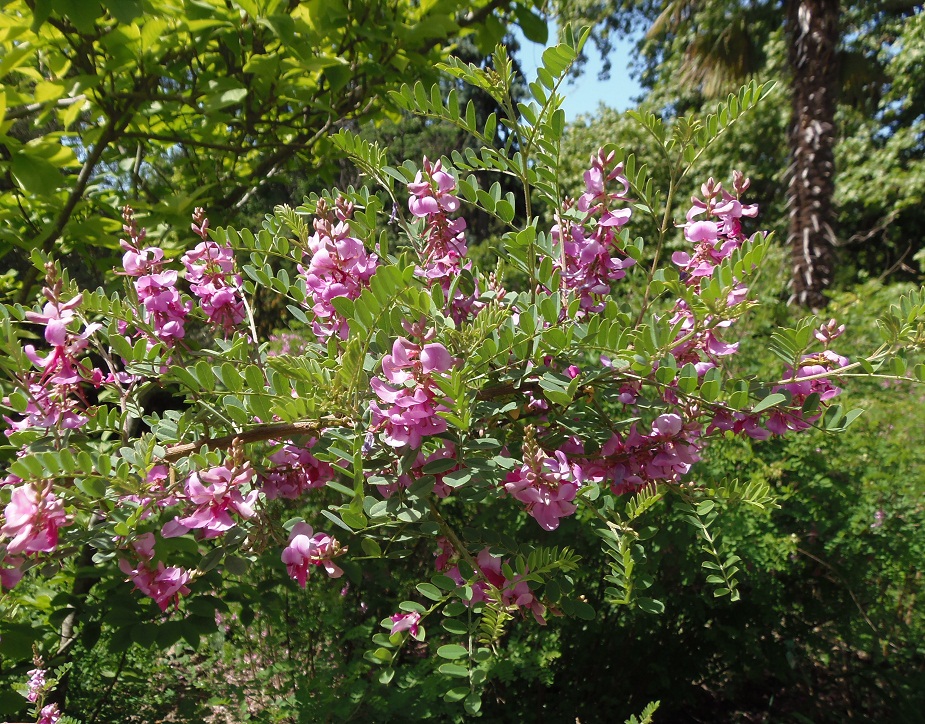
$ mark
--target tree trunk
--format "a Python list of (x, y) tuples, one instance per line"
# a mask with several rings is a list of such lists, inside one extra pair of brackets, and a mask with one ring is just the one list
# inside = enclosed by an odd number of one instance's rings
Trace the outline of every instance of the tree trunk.
[(823, 292), (832, 282), (834, 262), (834, 155), (836, 96), (838, 77), (837, 48), (839, 40), (839, 0), (786, 0), (786, 27), (789, 44), (789, 59), (792, 76), (793, 115), (789, 137), (791, 164), (789, 171), (788, 202), (790, 217), (788, 239), (791, 248), (793, 292), (792, 301), (815, 310), (821, 309), (827, 302)]

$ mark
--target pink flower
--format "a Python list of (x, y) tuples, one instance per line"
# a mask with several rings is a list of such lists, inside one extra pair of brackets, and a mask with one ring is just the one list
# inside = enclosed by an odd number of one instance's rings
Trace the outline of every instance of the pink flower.
[[(580, 300), (582, 313), (601, 311), (603, 307), (602, 298), (610, 293), (612, 283), (625, 277), (627, 269), (636, 262), (623, 254), (622, 241), (616, 232), (630, 220), (632, 212), (630, 208), (613, 206), (614, 202), (623, 203), (628, 201), (629, 182), (623, 174), (622, 163), (611, 167), (615, 158), (614, 153), (604, 154), (602, 150), (591, 158), (592, 167), (585, 174), (586, 192), (578, 200), (578, 210), (586, 213), (587, 217), (581, 225), (561, 216), (552, 229), (552, 238), (559, 248), (557, 265), (561, 271), (562, 286), (577, 293)], [(613, 181), (622, 188), (612, 192), (608, 190), (607, 185)], [(621, 256), (613, 256), (614, 251)]]
[(28, 692), (26, 697), (29, 702), (33, 703), (37, 703), (42, 696), (46, 685), (46, 673), (44, 669), (36, 668), (28, 672), (30, 679), (28, 685)]
[(837, 321), (833, 318), (826, 323), (822, 325), (814, 331), (814, 337), (820, 342), (827, 346), (832, 341), (840, 336), (845, 330), (845, 324), (838, 325)]
[[(813, 355), (804, 355), (801, 361), (801, 365), (793, 375), (793, 381), (774, 388), (787, 390), (793, 397), (790, 403), (794, 406), (801, 405), (810, 394), (815, 393), (819, 395), (819, 399), (824, 402), (840, 394), (841, 389), (837, 387), (828, 379), (823, 376), (830, 370), (845, 367), (849, 363), (848, 359), (829, 350), (817, 354)], [(802, 379), (811, 377), (817, 379)]]
[(346, 321), (339, 314), (333, 304), (332, 299), (342, 296), (355, 300), (367, 286), (377, 267), (377, 256), (367, 254), (362, 241), (350, 236), (351, 230), (347, 222), (353, 211), (352, 204), (339, 197), (333, 210), (323, 200), (319, 201), (316, 211), (318, 215), (314, 222), (315, 234), (307, 241), (312, 254), (308, 267), (299, 266), (299, 271), (304, 275), (309, 294), (312, 300), (312, 310), (315, 316), (313, 331), (320, 341), (325, 341), (335, 335), (345, 339), (349, 330)]
[(70, 525), (62, 504), (51, 491), (40, 493), (34, 486), (26, 484), (13, 490), (10, 502), (4, 511), (5, 522), (0, 531), (0, 535), (13, 538), (7, 545), (7, 554), (14, 555), (21, 553), (50, 552), (56, 548), (58, 541), (58, 528)]
[(524, 465), (520, 469), (507, 474), (504, 489), (516, 499), (526, 504), (526, 510), (540, 525), (544, 530), (551, 531), (557, 529), (561, 519), (575, 513), (576, 507), (573, 502), (579, 486), (575, 483), (575, 472), (562, 451), (556, 451), (553, 457), (544, 457), (541, 450), (531, 448), (525, 443)]
[(182, 301), (175, 286), (178, 276), (176, 271), (172, 270), (140, 276), (134, 284), (143, 312), (143, 320), (152, 326), (152, 332), (155, 338), (169, 346), (185, 336), (185, 320), (191, 308), (191, 303)]
[[(488, 548), (484, 548), (477, 556), (479, 571), (484, 580), (475, 582), (472, 586), (474, 593), (472, 602), (487, 601), (499, 603), (506, 607), (516, 607), (529, 610), (539, 624), (545, 625), (546, 608), (533, 594), (527, 581), (522, 579), (530, 572), (525, 570), (523, 574), (517, 574), (510, 580), (503, 574), (503, 563), (501, 557), (493, 556)], [(462, 582), (457, 569), (453, 573), (447, 574), (457, 579), (461, 586)]]
[(231, 332), (244, 321), (246, 316), (242, 292), (243, 281), (240, 275), (234, 273), (234, 253), (230, 243), (222, 246), (208, 239), (207, 229), (209, 224), (201, 208), (196, 208), (192, 228), (204, 239), (195, 248), (184, 255), (182, 260), (187, 270), (187, 279), (194, 294), (200, 298), (203, 311), (210, 322), (223, 328), (226, 334)]
[(457, 186), (453, 177), (442, 170), (442, 166), (439, 160), (432, 163), (425, 157), (423, 161), (423, 172), (419, 171), (416, 176), (414, 182), (408, 184), (408, 188), (411, 193), (409, 201), (409, 208), (412, 214), (418, 217), (425, 217), (443, 212), (453, 213), (459, 209), (460, 203), (457, 197), (452, 193)]
[(649, 436), (641, 434), (634, 423), (625, 439), (618, 434), (614, 434), (601, 450), (600, 458), (583, 463), (578, 467), (577, 477), (584, 482), (599, 484), (609, 480), (611, 488), (616, 495), (634, 491), (653, 481), (665, 480), (675, 482), (679, 481), (699, 458), (699, 426), (692, 423), (685, 424), (682, 418), (673, 412), (658, 416), (653, 422)]
[(299, 522), (293, 528), (290, 535), (288, 546), (283, 550), (281, 558), (286, 565), (289, 575), (298, 582), (303, 589), (310, 574), (310, 566), (322, 566), (330, 578), (339, 578), (344, 572), (333, 562), (333, 558), (346, 552), (335, 539), (327, 534), (321, 533), (315, 534), (311, 526), (303, 522)]
[(315, 458), (310, 451), (316, 442), (313, 437), (304, 448), (293, 444), (286, 444), (278, 451), (269, 456), (269, 461), (275, 465), (260, 476), (261, 488), (268, 499), (284, 498), (296, 499), (308, 490), (320, 488), (334, 478), (334, 472), (330, 465)]
[(389, 634), (394, 634), (399, 632), (408, 631), (412, 637), (416, 637), (419, 632), (419, 623), (421, 619), (421, 615), (417, 612), (410, 612), (405, 614), (395, 613), (390, 618), (393, 623)]
[[(418, 173), (414, 182), (407, 184), (410, 194), (409, 207), (413, 215), (425, 220), (422, 236), (423, 249), (420, 255), (420, 264), (415, 271), (416, 275), (425, 279), (428, 287), (439, 284), (445, 297), (449, 296), (453, 283), (464, 269), (468, 269), (470, 265), (463, 261), (467, 253), (467, 246), (465, 237), (466, 221), (462, 218), (449, 218), (460, 208), (460, 202), (454, 194), (456, 183), (452, 176), (443, 171), (440, 160), (432, 164), (425, 156), (423, 163), (423, 171)], [(458, 323), (479, 310), (479, 305), (476, 301), (479, 292), (465, 294), (457, 287), (451, 299), (447, 299), (447, 313)]]
[(123, 558), (119, 563), (120, 568), (132, 581), (138, 590), (154, 600), (162, 611), (166, 611), (171, 604), (178, 605), (180, 595), (189, 595), (190, 589), (186, 586), (191, 576), (186, 570), (173, 566), (167, 568), (163, 562), (158, 562), (155, 568), (151, 568), (149, 564), (141, 563), (138, 567), (133, 569), (130, 563)]
[(43, 707), (40, 712), (39, 718), (36, 724), (56, 724), (60, 721), (61, 716), (56, 703), (52, 703)]
[(238, 488), (253, 479), (253, 469), (246, 465), (237, 471), (222, 466), (192, 473), (186, 483), (186, 499), (196, 507), (190, 515), (167, 523), (162, 530), (163, 537), (175, 537), (184, 534), (192, 529), (199, 529), (204, 532), (203, 539), (218, 537), (235, 525), (232, 513), (246, 519), (254, 515), (253, 507), (259, 493), (254, 489), (244, 496)]
[(424, 437), (439, 434), (447, 430), (447, 422), (436, 413), (448, 411), (442, 403), (443, 396), (433, 379), (435, 373), (448, 372), (456, 362), (441, 344), (417, 345), (404, 338), (398, 338), (393, 345), (392, 355), (384, 355), (382, 362), (383, 376), (394, 385), (400, 385), (397, 389), (376, 378), (371, 381), (371, 388), (381, 402), (389, 406), (385, 409), (374, 401), (370, 403), (373, 431), (383, 430), (385, 443), (394, 447), (420, 448)]
[(151, 247), (143, 249), (138, 249), (123, 241), (121, 243), (126, 252), (123, 256), (123, 268), (127, 276), (142, 276), (150, 273), (160, 267), (164, 259), (164, 254), (163, 250), (157, 247)]
[(435, 566), (437, 571), (446, 571), (449, 567), (449, 561), (457, 554), (451, 542), (445, 536), (438, 536), (436, 541), (438, 547), (438, 551), (435, 555)]
[(22, 566), (25, 560), (19, 557), (11, 557), (9, 558), (4, 558), (0, 563), (4, 565), (10, 565), (10, 568), (0, 567), (0, 590), (9, 590), (15, 587), (21, 580), (24, 574), (22, 570)]
[[(691, 207), (687, 214), (684, 229), (685, 238), (694, 244), (694, 253), (676, 252), (672, 255), (672, 261), (682, 270), (682, 277), (688, 285), (697, 285), (705, 277), (709, 277), (717, 265), (745, 242), (741, 226), (741, 217), (755, 217), (759, 211), (757, 205), (743, 205), (738, 197), (749, 187), (749, 181), (737, 171), (733, 173), (735, 197), (726, 191), (721, 184), (711, 178), (700, 187), (704, 199), (693, 197)], [(711, 218), (697, 220), (701, 214)]]

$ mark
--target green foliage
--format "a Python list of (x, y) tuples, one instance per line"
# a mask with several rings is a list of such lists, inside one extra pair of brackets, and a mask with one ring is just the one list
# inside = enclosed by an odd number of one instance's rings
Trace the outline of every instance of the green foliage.
[[(63, 563), (50, 555), (22, 587), (5, 596), (0, 652), (20, 675), (30, 654), (23, 643), (38, 641), (50, 663), (74, 650), (101, 671), (75, 687), (82, 710), (120, 720), (127, 709), (194, 719), (228, 706), (242, 719), (447, 719), (502, 712), (522, 722), (561, 714), (618, 721), (657, 696), (671, 716), (704, 692), (715, 704), (763, 676), (790, 677), (765, 635), (790, 640), (797, 657), (818, 653), (816, 620), (825, 612), (808, 596), (791, 605), (780, 580), (796, 568), (792, 556), (824, 567), (842, 615), (852, 602), (875, 637), (843, 616), (825, 642), (865, 653), (900, 639), (903, 663), (920, 624), (908, 599), (902, 608), (908, 632), (892, 622), (892, 598), (920, 594), (907, 559), (886, 558), (892, 577), (868, 606), (858, 600), (856, 582), (871, 582), (855, 539), (884, 527), (885, 512), (866, 520), (847, 490), (812, 445), (835, 449), (830, 432), (847, 428), (857, 415), (829, 406), (808, 441), (717, 440), (691, 483), (657, 483), (620, 498), (607, 481), (580, 489), (580, 512), (561, 523), (566, 547), (548, 545), (519, 506), (490, 505), (509, 474), (538, 442), (528, 407), (540, 399), (549, 447), (580, 433), (591, 461), (612, 434), (650, 423), (676, 395), (693, 424), (705, 425), (703, 410), (746, 415), (788, 408), (790, 395), (773, 390), (793, 380), (816, 323), (762, 318), (748, 330), (760, 353), (737, 362), (738, 369), (699, 371), (673, 356), (690, 337), (742, 317), (752, 304), (727, 301), (741, 282), (758, 283), (757, 263), (774, 253), (760, 234), (723, 262), (694, 296), (674, 269), (656, 263), (671, 235), (679, 184), (705, 153), (765, 95), (765, 87), (751, 84), (704, 120), (688, 117), (668, 125), (651, 114), (636, 117), (669, 166), (667, 194), (657, 194), (647, 172), (625, 148), (617, 150), (642, 211), (650, 216), (657, 239), (641, 297), (632, 306), (612, 297), (583, 316), (554, 263), (557, 248), (532, 205), (561, 207), (564, 122), (557, 90), (588, 34), (565, 32), (565, 42), (548, 51), (528, 101), (514, 104), (511, 59), (499, 48), (491, 70), (452, 61), (446, 69), (490, 94), (504, 111), (491, 134), (440, 87), (402, 86), (396, 104), (496, 140), (495, 130), (506, 129), (501, 146), (443, 158), (468, 203), (506, 225), (497, 254), (529, 280), (526, 291), (498, 290), (486, 275), (466, 269), (444, 286), (427, 284), (415, 273), (426, 229), (397, 210), (403, 187), (418, 174), (413, 162), (394, 167), (380, 144), (342, 131), (331, 142), (381, 188), (346, 188), (341, 197), (354, 208), (350, 230), (369, 249), (378, 243), (379, 268), (363, 292), (331, 302), (347, 333), (272, 359), (258, 333), (249, 300), (241, 328), (219, 340), (198, 328), (183, 349), (124, 336), (120, 321), (151, 331), (127, 298), (87, 292), (84, 313), (107, 323), (93, 333), (94, 352), (110, 367), (180, 391), (181, 408), (144, 415), (145, 431), (129, 435), (127, 425), (145, 409), (135, 382), (102, 392), (86, 410), (94, 422), (76, 430), (17, 431), (4, 453), (23, 484), (54, 481), (75, 517)], [(184, 567), (195, 594), (168, 601), (167, 611), (129, 591), (118, 563), (134, 536), (164, 523), (171, 515), (141, 503), (154, 465), (169, 467), (169, 485), (229, 459), (236, 470), (245, 451), (264, 473), (281, 441), (308, 439), (337, 476), (304, 501), (264, 500), (259, 515), (240, 520), (221, 538), (161, 535), (156, 557)], [(408, 325), (420, 325), (420, 339), (438, 339), (460, 360), (432, 383), (446, 401), (435, 414), (447, 423), (450, 456), (418, 462), (418, 451), (397, 448), (369, 427), (370, 382), (395, 338), (409, 334)], [(311, 196), (297, 209), (280, 205), (256, 233), (225, 226), (212, 234), (238, 251), (248, 300), (264, 289), (283, 300), (297, 326), (310, 324), (307, 282), (291, 271), (309, 246), (308, 216), (334, 204), (328, 194)], [(280, 547), (306, 518), (332, 524), (350, 549), (339, 595), (316, 575), (303, 597), (281, 583)], [(845, 372), (868, 386), (904, 373), (921, 343), (924, 299), (913, 293), (881, 314), (882, 340), (856, 354)], [(195, 673), (197, 697), (231, 678), (213, 698), (165, 713), (169, 686), (119, 700), (111, 695), (124, 670), (161, 669), (166, 658)], [(24, 412), (30, 401), (22, 343), (33, 336), (25, 307), (6, 304), (2, 320), (11, 412)], [(459, 321), (447, 306), (457, 290), (478, 290), (485, 310), (474, 319)], [(838, 520), (827, 519), (825, 496), (810, 497), (796, 522), (790, 505), (800, 487), (841, 496)], [(455, 548), (455, 569), (433, 575), (434, 538)], [(830, 548), (793, 529), (807, 519), (835, 534)], [(395, 204), (400, 243), (377, 231), (388, 200)], [(691, 331), (666, 313), (671, 292), (692, 309)], [(625, 382), (655, 393), (631, 407), (616, 401)], [(485, 175), (516, 180), (526, 220), (515, 224), (519, 198)], [(623, 233), (613, 243), (640, 261), (644, 247)], [(71, 278), (46, 268), (65, 296), (78, 293)], [(539, 682), (559, 695), (539, 703), (527, 694)], [(565, 375), (549, 360), (582, 362), (578, 375)], [(526, 610), (550, 629), (513, 625)], [(80, 613), (77, 636), (57, 632)], [(491, 576), (476, 556), (489, 555), (499, 576)], [(221, 96), (211, 113), (241, 99)], [(640, 715), (651, 721), (656, 703)]]
[[(0, 31), (0, 176), (0, 255), (21, 272), (19, 300), (27, 300), (37, 277), (26, 262), (31, 249), (72, 253), (82, 261), (81, 280), (98, 283), (117, 261), (122, 205), (131, 203), (154, 237), (174, 247), (180, 241), (171, 230), (186, 228), (194, 206), (208, 207), (230, 220), (264, 184), (298, 167), (330, 179), (337, 168), (338, 152), (327, 137), (334, 126), (388, 113), (388, 92), (410, 76), (435, 79), (434, 63), (444, 57), (444, 45), (462, 33), (471, 33), (482, 44), (491, 38), (500, 24), (489, 2), (393, 3), (380, 0), (308, 2), (206, 0), (180, 4), (163, 1), (95, 3), (52, 0), (5, 2)], [(537, 22), (530, 3), (517, 4), (516, 18), (529, 25)]]

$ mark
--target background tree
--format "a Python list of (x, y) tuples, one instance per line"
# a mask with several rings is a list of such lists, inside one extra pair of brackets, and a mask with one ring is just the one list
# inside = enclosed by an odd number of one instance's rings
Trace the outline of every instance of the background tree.
[[(778, 155), (767, 151), (769, 144), (787, 144), (789, 159), (784, 166), (768, 167), (756, 176), (788, 185), (788, 240), (791, 250), (793, 299), (816, 309), (825, 303), (823, 292), (834, 280), (835, 246), (852, 245), (855, 267), (882, 270), (901, 265), (917, 242), (906, 248), (904, 239), (920, 220), (895, 195), (916, 197), (921, 192), (908, 184), (898, 191), (890, 181), (923, 164), (921, 119), (908, 111), (922, 108), (897, 59), (920, 48), (921, 4), (910, 2), (803, 2), (799, 0), (750, 2), (681, 0), (604, 2), (566, 0), (559, 5), (563, 16), (597, 22), (595, 38), (602, 52), (609, 52), (616, 36), (641, 29), (648, 31), (640, 43), (639, 77), (649, 93), (647, 102), (665, 113), (678, 116), (707, 105), (746, 77), (777, 78), (788, 88), (793, 113), (784, 133), (762, 138), (762, 150), (756, 161)], [(839, 137), (843, 148), (864, 146), (871, 163), (850, 164), (850, 175), (863, 167), (877, 175), (894, 194), (872, 202), (880, 191), (867, 185), (863, 193), (846, 178), (843, 189), (834, 184)], [(883, 152), (886, 146), (903, 146), (902, 160)], [(855, 247), (876, 238), (885, 242), (872, 249)], [(840, 234), (833, 233), (837, 208)], [(835, 104), (841, 88), (845, 102)], [(837, 136), (836, 123), (844, 125)]]
[[(511, 3), (495, 1), (427, 3), (378, 0), (332, 0), (320, 3), (279, 0), (207, 0), (177, 4), (160, 0), (91, 2), (18, 0), (5, 3), (0, 28), (0, 253), (22, 273), (20, 299), (29, 298), (37, 274), (27, 258), (32, 249), (81, 252), (84, 273), (113, 268), (122, 204), (132, 202), (155, 238), (169, 233), (168, 228), (183, 228), (194, 206), (208, 206), (228, 221), (260, 187), (292, 167), (330, 178), (338, 152), (328, 143), (331, 130), (375, 118), (387, 105), (387, 92), (410, 76), (435, 79), (434, 67), (451, 39), (468, 32), (481, 47), (492, 48), (506, 27), (492, 13), (510, 11)], [(527, 5), (519, 4), (516, 13), (528, 23), (537, 21)]]

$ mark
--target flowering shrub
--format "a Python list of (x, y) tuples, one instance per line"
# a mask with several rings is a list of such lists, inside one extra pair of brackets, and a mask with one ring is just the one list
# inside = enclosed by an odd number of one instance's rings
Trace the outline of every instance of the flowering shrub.
[[(505, 121), (511, 141), (503, 151), (492, 146), (497, 118), (478, 126), (471, 105), (462, 113), (454, 93), (445, 101), (417, 87), (396, 94), (399, 105), (461, 125), (486, 145), (481, 152), (390, 168), (381, 149), (343, 131), (333, 139), (370, 179), (370, 186), (310, 199), (297, 211), (281, 206), (258, 233), (213, 228), (199, 209), (191, 226), (198, 239), (178, 262), (147, 242), (126, 208), (122, 295), (78, 290), (50, 259), (37, 259), (48, 275), (42, 311), (7, 305), (1, 311), (10, 463), (4, 480), (0, 556), (3, 588), (85, 552), (100, 572), (99, 586), (125, 598), (134, 588), (156, 608), (150, 619), (169, 623), (251, 566), (271, 566), (305, 589), (313, 566), (362, 587), (364, 559), (404, 559), (416, 545), (436, 555), (434, 571), (383, 622), (366, 657), (388, 683), (408, 638), (427, 643), (430, 622), (443, 620), (435, 653), (448, 697), (475, 714), (495, 644), (514, 619), (596, 615), (569, 573), (582, 565), (563, 530), (578, 525), (597, 529), (611, 558), (608, 599), (658, 613), (665, 604), (642, 595), (652, 578), (639, 575), (646, 532), (662, 497), (699, 531), (713, 594), (737, 599), (738, 557), (723, 548), (712, 528), (721, 507), (738, 500), (759, 507), (774, 504), (768, 485), (705, 487), (687, 477), (711, 437), (737, 434), (760, 440), (813, 426), (840, 430), (857, 415), (834, 404), (839, 376), (876, 373), (885, 363), (901, 375), (908, 353), (922, 346), (923, 299), (914, 296), (884, 321), (884, 344), (852, 362), (830, 349), (842, 331), (836, 320), (820, 326), (814, 319), (775, 333), (768, 346), (781, 364), (776, 380), (738, 379), (725, 367), (737, 351), (735, 323), (752, 306), (748, 286), (770, 244), (767, 234), (742, 229), (759, 213), (738, 172), (729, 187), (709, 178), (678, 225), (670, 202), (694, 158), (766, 92), (752, 84), (705, 120), (679, 122), (670, 129), (652, 115), (638, 118), (659, 140), (674, 169), (663, 197), (633, 157), (614, 147), (594, 153), (578, 201), (562, 197), (556, 172), (564, 121), (556, 88), (577, 52), (575, 39), (547, 51), (530, 103)], [(315, 339), (276, 355), (257, 335), (248, 301), (259, 287), (287, 297), (289, 312)], [(504, 264), (488, 275), (468, 263), (464, 209), (475, 206), (508, 226), (496, 250)], [(501, 51), (491, 72), (454, 62), (445, 69), (510, 107), (511, 63)], [(170, 386), (184, 404), (155, 415), (139, 409), (147, 389)], [(661, 229), (656, 240), (631, 239), (633, 214), (651, 215)], [(496, 183), (484, 190), (478, 178), (500, 170), (523, 187), (522, 203)], [(197, 640), (202, 631), (184, 620), (158, 643)], [(637, 274), (645, 294), (630, 299), (619, 288), (628, 275)], [(505, 264), (530, 281), (524, 290), (504, 287)], [(401, 242), (379, 231), (390, 201)], [(677, 227), (684, 247), (660, 263)], [(131, 422), (141, 415), (147, 429), (133, 438)]]

